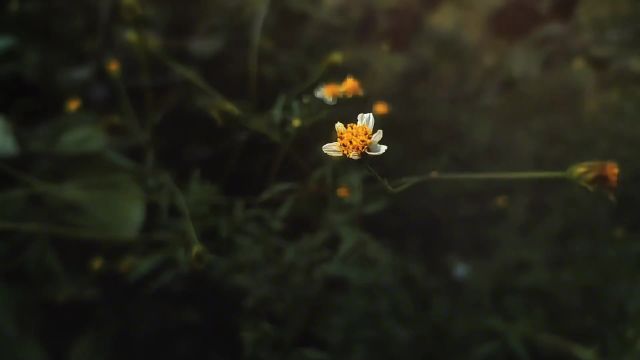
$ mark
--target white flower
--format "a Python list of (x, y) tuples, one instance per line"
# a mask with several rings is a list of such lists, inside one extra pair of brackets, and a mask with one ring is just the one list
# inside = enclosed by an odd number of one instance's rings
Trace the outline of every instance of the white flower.
[(383, 133), (381, 129), (373, 134), (374, 122), (374, 116), (370, 113), (365, 114), (359, 114), (357, 118), (357, 124), (350, 123), (346, 126), (340, 122), (335, 124), (338, 141), (326, 144), (321, 148), (325, 153), (331, 156), (346, 156), (352, 159), (359, 159), (364, 152), (370, 155), (381, 155), (387, 150), (387, 146), (378, 143), (382, 139)]

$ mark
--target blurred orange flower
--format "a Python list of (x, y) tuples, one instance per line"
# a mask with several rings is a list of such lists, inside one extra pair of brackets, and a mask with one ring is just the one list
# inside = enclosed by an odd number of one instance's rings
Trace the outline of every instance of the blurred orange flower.
[(341, 185), (336, 189), (336, 193), (337, 197), (342, 198), (340, 199), (345, 199), (351, 196), (351, 192), (349, 187), (345, 185)]
[(120, 61), (116, 58), (109, 58), (105, 64), (105, 68), (108, 74), (115, 76), (119, 75), (121, 70), (121, 65)]
[(74, 113), (78, 111), (81, 108), (82, 104), (82, 99), (76, 96), (75, 96), (68, 99), (67, 100), (65, 104), (65, 111), (68, 113)]
[(372, 111), (374, 115), (379, 115), (381, 116), (386, 115), (390, 112), (390, 105), (385, 101), (377, 101), (373, 104)]
[(326, 104), (333, 105), (337, 103), (337, 99), (342, 96), (341, 89), (341, 85), (337, 83), (327, 83), (321, 85), (315, 90), (314, 95), (318, 98), (323, 100)]
[(340, 86), (340, 90), (343, 96), (345, 96), (349, 98), (355, 96), (360, 96), (364, 95), (364, 92), (359, 81), (349, 74), (343, 81)]
[(364, 92), (359, 81), (349, 74), (340, 84), (334, 82), (322, 84), (315, 89), (314, 94), (317, 98), (323, 100), (326, 104), (333, 105), (337, 104), (337, 99), (344, 97), (350, 98), (354, 96), (362, 96)]

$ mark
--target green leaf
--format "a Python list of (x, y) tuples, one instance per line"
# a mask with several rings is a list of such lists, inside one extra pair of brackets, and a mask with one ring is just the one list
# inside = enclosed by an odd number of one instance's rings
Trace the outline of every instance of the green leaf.
[(65, 216), (65, 220), (77, 226), (89, 229), (98, 233), (112, 235), (116, 237), (132, 237), (138, 234), (144, 222), (146, 206), (143, 192), (139, 185), (129, 176), (125, 174), (118, 174), (101, 177), (89, 178), (70, 181), (53, 189), (49, 195), (74, 207)]
[(96, 152), (102, 150), (107, 144), (108, 138), (103, 129), (95, 125), (89, 124), (83, 124), (69, 129), (62, 133), (58, 138), (54, 145), (54, 151), (60, 154), (68, 154), (66, 155), (85, 153)]
[(19, 151), (19, 147), (14, 135), (11, 124), (8, 122), (4, 116), (0, 115), (0, 158), (4, 158), (11, 157), (18, 155)]

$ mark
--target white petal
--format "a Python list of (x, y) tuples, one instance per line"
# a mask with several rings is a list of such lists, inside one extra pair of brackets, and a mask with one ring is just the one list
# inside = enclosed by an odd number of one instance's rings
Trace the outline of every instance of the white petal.
[(372, 155), (380, 155), (384, 153), (387, 149), (388, 148), (386, 145), (376, 144), (371, 144), (366, 151), (367, 154)]
[(338, 121), (335, 125), (336, 132), (340, 133), (341, 131), (345, 131), (346, 129), (343, 123), (339, 122)]
[(321, 85), (314, 90), (314, 94), (316, 98), (324, 99), (324, 90), (322, 85)]
[(341, 156), (343, 155), (340, 149), (338, 142), (334, 142), (332, 143), (328, 143), (322, 146), (322, 149), (327, 155), (332, 156)]
[(374, 133), (371, 140), (372, 144), (376, 144), (381, 140), (383, 136), (383, 131), (381, 130), (379, 130), (375, 133)]
[(324, 97), (322, 98), (325, 103), (329, 105), (335, 105), (337, 102), (337, 98), (333, 97)]
[(348, 158), (356, 160), (360, 159), (361, 155), (361, 154), (357, 152), (352, 152), (354, 153), (347, 154)]
[(374, 118), (372, 113), (369, 113), (365, 114), (360, 114), (358, 117), (358, 124), (367, 126), (370, 130), (373, 130), (374, 126)]

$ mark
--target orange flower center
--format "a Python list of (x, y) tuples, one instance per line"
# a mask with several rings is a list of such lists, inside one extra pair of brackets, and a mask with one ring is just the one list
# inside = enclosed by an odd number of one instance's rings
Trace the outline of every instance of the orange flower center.
[(338, 143), (343, 154), (349, 157), (358, 156), (370, 145), (372, 137), (372, 131), (366, 125), (358, 125), (351, 123), (353, 124), (348, 124), (344, 130), (338, 131)]

